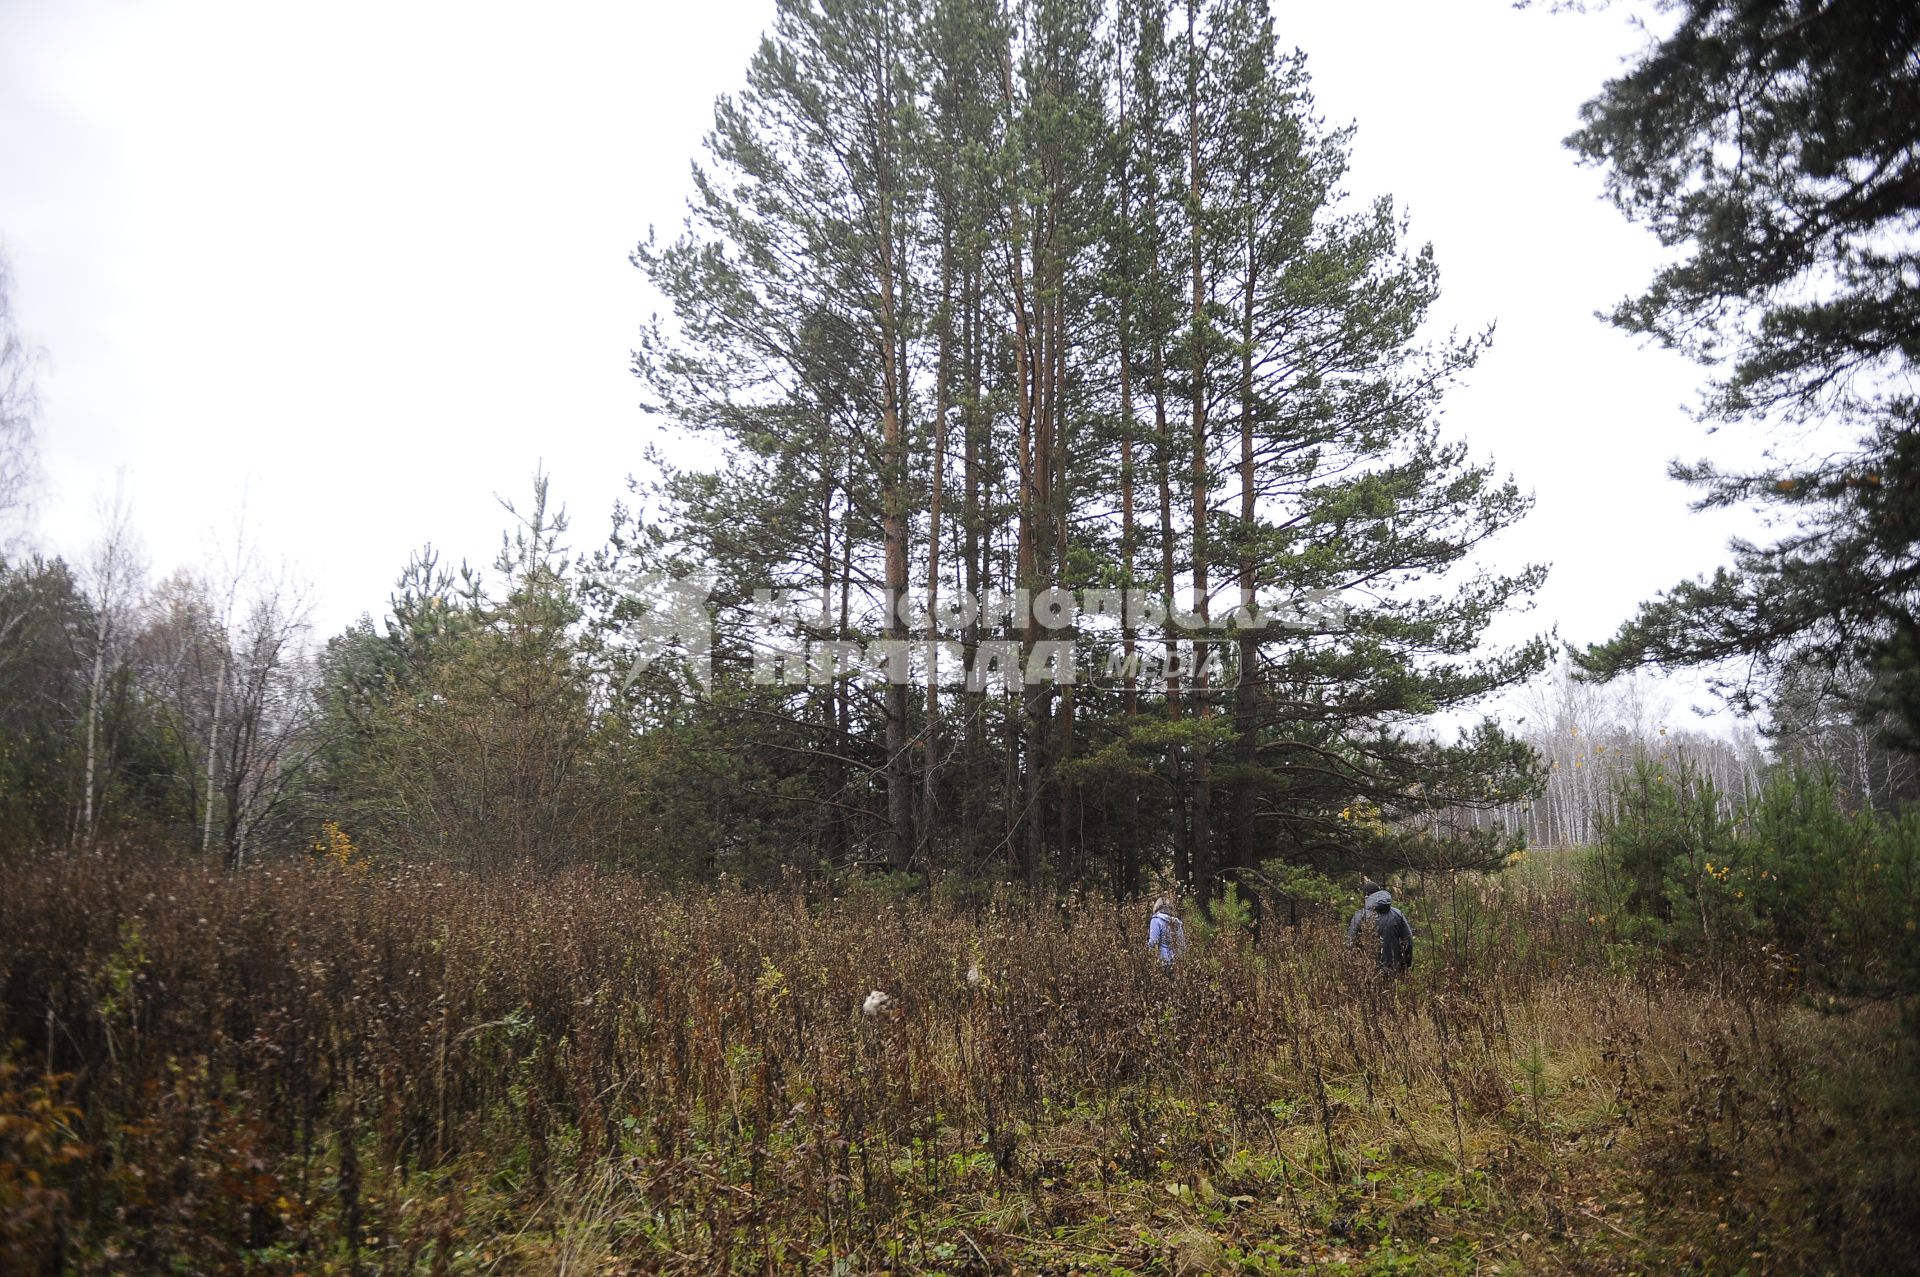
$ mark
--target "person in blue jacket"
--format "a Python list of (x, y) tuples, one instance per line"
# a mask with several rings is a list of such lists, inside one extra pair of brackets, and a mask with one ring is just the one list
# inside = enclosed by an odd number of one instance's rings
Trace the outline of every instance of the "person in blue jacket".
[(1177, 958), (1185, 949), (1184, 926), (1174, 910), (1174, 904), (1171, 896), (1163, 895), (1157, 899), (1149, 925), (1148, 948), (1157, 953), (1163, 970), (1171, 971)]

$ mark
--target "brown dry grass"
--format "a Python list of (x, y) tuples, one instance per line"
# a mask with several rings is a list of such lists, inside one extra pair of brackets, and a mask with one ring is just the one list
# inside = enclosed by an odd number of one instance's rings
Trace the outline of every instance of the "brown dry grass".
[[(1899, 1100), (1910, 1069), (1888, 1008), (1832, 1018), (1809, 1009), (1776, 969), (1680, 968), (1608, 945), (1560, 880), (1433, 884), (1413, 906), (1421, 966), (1393, 983), (1341, 949), (1338, 919), (1201, 940), (1171, 980), (1146, 960), (1143, 907), (1025, 905), (1009, 894), (960, 906), (725, 891), (670, 895), (634, 879), (581, 874), (479, 881), (429, 872), (359, 875), (293, 864), (229, 877), (194, 868), (95, 859), (13, 867), (0, 900), (0, 976), (12, 1069), (0, 1082), (0, 1137), (16, 1180), (39, 1176), (40, 1198), (0, 1186), (0, 1232), (20, 1271), (354, 1272), (1239, 1271), (1873, 1272), (1914, 1252), (1912, 1114)], [(899, 995), (898, 1014), (868, 1019), (856, 1007), (871, 987)]]

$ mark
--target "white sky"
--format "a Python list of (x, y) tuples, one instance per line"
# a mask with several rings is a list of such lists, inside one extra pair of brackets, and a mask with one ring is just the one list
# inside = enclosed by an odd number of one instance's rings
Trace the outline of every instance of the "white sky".
[[(636, 327), (656, 305), (625, 255), (651, 224), (675, 230), (714, 95), (739, 86), (771, 0), (667, 4), (216, 3), (206, 0), (0, 0), (0, 242), (15, 264), (15, 313), (43, 363), (41, 545), (78, 558), (98, 532), (97, 506), (122, 471), (155, 573), (214, 560), (244, 498), (255, 542), (313, 581), (319, 635), (380, 609), (409, 551), (431, 540), (453, 559), (489, 560), (506, 519), (493, 495), (522, 496), (543, 461), (572, 514), (576, 547), (595, 544), (653, 432), (626, 364)], [(1710, 450), (1683, 408), (1701, 379), (1694, 366), (1615, 334), (1592, 313), (1645, 283), (1658, 246), (1599, 199), (1600, 180), (1561, 146), (1580, 105), (1640, 42), (1622, 13), (1577, 16), (1513, 10), (1506, 0), (1283, 5), (1281, 39), (1305, 48), (1324, 114), (1359, 124), (1351, 191), (1395, 194), (1442, 264), (1445, 323), (1499, 323), (1495, 348), (1448, 406), (1447, 422), (1538, 495), (1537, 509), (1494, 558), (1555, 563), (1534, 613), (1501, 633), (1550, 627), (1578, 643), (1602, 638), (1652, 592), (1724, 560), (1729, 517), (1692, 515), (1664, 463)]]

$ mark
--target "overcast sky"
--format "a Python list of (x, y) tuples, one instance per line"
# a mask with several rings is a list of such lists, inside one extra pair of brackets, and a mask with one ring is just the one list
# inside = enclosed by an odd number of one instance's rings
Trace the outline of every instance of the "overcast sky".
[[(570, 509), (577, 548), (603, 539), (609, 509), (655, 435), (626, 364), (637, 326), (656, 305), (625, 255), (650, 225), (676, 229), (714, 96), (739, 86), (771, 0), (667, 4), (208, 3), (203, 0), (0, 0), (0, 244), (14, 261), (16, 318), (46, 358), (40, 374), (44, 472), (38, 542), (79, 557), (97, 533), (97, 507), (122, 472), (155, 573), (212, 561), (244, 502), (255, 543), (312, 581), (320, 635), (381, 607), (410, 550), (432, 540), (453, 558), (489, 559), (505, 520), (494, 495), (521, 496), (541, 463)], [(1350, 190), (1396, 195), (1441, 262), (1445, 324), (1499, 323), (1495, 348), (1448, 406), (1446, 422), (1538, 496), (1536, 511), (1493, 557), (1555, 564), (1534, 612), (1501, 632), (1550, 628), (1579, 643), (1604, 637), (1650, 593), (1724, 560), (1730, 517), (1692, 515), (1664, 463), (1710, 447), (1684, 409), (1701, 381), (1697, 368), (1611, 331), (1592, 313), (1645, 283), (1659, 247), (1600, 199), (1600, 180), (1561, 146), (1583, 102), (1641, 41), (1622, 13), (1555, 15), (1494, 0), (1284, 5), (1281, 38), (1306, 50), (1323, 113), (1359, 125)]]

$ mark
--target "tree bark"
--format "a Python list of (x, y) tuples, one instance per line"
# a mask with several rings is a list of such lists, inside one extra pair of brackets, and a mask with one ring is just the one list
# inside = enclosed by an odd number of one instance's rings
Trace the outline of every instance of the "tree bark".
[[(1209, 620), (1208, 473), (1208, 439), (1205, 336), (1207, 327), (1204, 263), (1204, 197), (1199, 118), (1197, 20), (1197, 0), (1188, 0), (1187, 128), (1192, 297), (1191, 323), (1192, 425), (1192, 557), (1195, 609), (1204, 629)], [(1193, 752), (1192, 874), (1201, 901), (1209, 900), (1215, 890), (1211, 826), (1212, 785), (1210, 761), (1205, 743), (1196, 743)], [(1195, 641), (1193, 683), (1196, 718), (1209, 718), (1206, 665), (1200, 642)]]

